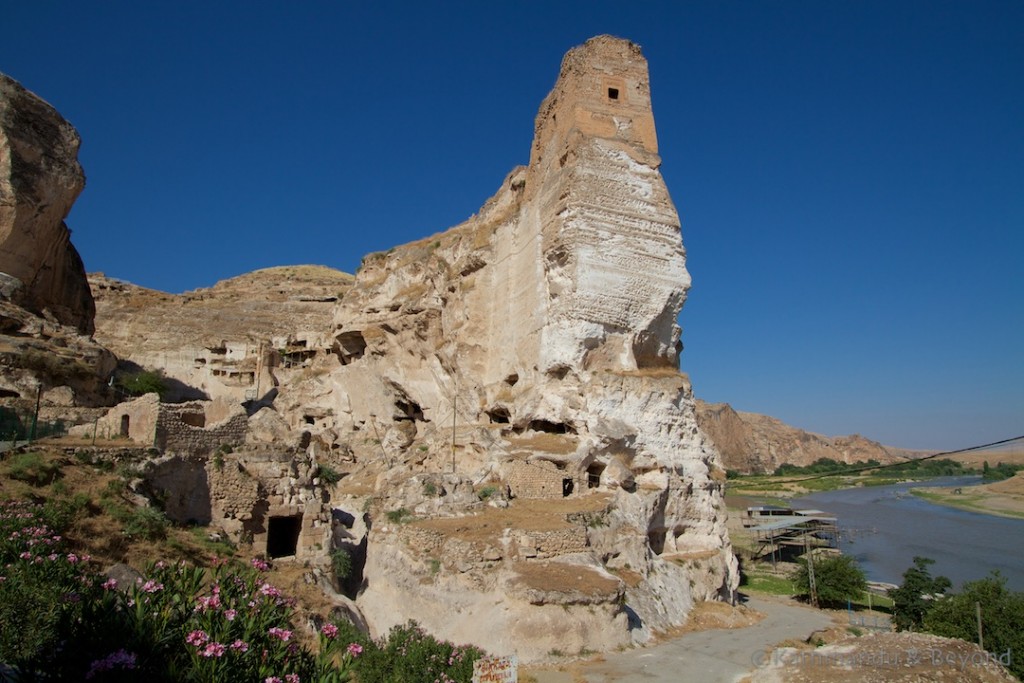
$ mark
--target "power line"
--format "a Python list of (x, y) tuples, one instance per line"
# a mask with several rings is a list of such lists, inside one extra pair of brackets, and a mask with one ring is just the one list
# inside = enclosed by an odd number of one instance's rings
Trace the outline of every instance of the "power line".
[[(879, 470), (903, 466), (909, 461), (871, 466), (864, 466), (856, 468), (822, 473), (797, 479), (782, 480), (773, 483), (796, 483), (839, 475), (852, 474), (868, 470)], [(950, 451), (941, 452), (919, 458), (913, 459), (913, 462), (919, 462), (944, 456), (984, 449), (1017, 441), (1024, 440), (1024, 435), (1016, 437)]]

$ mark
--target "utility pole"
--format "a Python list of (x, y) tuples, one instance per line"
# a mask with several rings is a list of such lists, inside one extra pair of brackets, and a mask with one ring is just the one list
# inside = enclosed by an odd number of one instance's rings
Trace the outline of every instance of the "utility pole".
[(808, 578), (809, 589), (811, 601), (814, 607), (818, 607), (818, 600), (816, 588), (816, 581), (814, 571), (813, 553), (809, 548), (808, 537), (804, 535), (805, 554), (807, 558)]

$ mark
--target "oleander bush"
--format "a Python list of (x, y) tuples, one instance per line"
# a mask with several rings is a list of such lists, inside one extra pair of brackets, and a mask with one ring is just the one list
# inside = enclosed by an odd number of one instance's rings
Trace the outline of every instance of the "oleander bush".
[(325, 622), (319, 628), (316, 648), (303, 644), (293, 623), (294, 602), (267, 580), (268, 563), (254, 558), (248, 565), (236, 560), (219, 560), (209, 569), (178, 563), (153, 562), (136, 582), (125, 587), (99, 573), (88, 555), (72, 553), (62, 533), (83, 503), (78, 498), (61, 502), (0, 501), (0, 657), (0, 669), (15, 680), (164, 681), (295, 683), (310, 681), (317, 683), (371, 682), (471, 681), (473, 661), (482, 654), (479, 650), (437, 641), (413, 623), (395, 629), (378, 643), (370, 640), (350, 624)]

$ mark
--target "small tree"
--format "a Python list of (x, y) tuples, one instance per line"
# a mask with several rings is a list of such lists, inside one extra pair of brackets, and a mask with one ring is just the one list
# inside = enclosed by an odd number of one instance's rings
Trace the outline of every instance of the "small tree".
[[(850, 600), (861, 597), (866, 590), (867, 586), (865, 574), (852, 557), (845, 555), (833, 555), (825, 557), (813, 557), (816, 593), (820, 603), (825, 606), (842, 607)], [(810, 575), (807, 558), (799, 558), (800, 565), (791, 578), (794, 582), (798, 594), (810, 598)]]
[(134, 396), (140, 396), (149, 393), (156, 393), (163, 397), (168, 389), (166, 379), (160, 371), (140, 371), (135, 373), (120, 376), (117, 380), (117, 384), (127, 393)]
[(929, 558), (917, 556), (913, 557), (913, 565), (903, 573), (903, 583), (897, 588), (889, 591), (889, 595), (893, 600), (893, 622), (898, 630), (921, 630), (925, 615), (934, 604), (933, 597), (944, 594), (951, 586), (949, 579), (943, 576), (932, 577), (928, 568), (935, 561)]
[(1009, 670), (1019, 678), (1024, 678), (1024, 658), (1019, 655), (1024, 652), (1024, 631), (1021, 627), (1021, 616), (1024, 612), (1024, 592), (1016, 592), (1006, 589), (1006, 579), (996, 571), (986, 578), (964, 584), (962, 592), (939, 599), (924, 616), (924, 629), (933, 634), (976, 642), (978, 638), (978, 611), (981, 613), (983, 649), (998, 655), (1010, 651)]

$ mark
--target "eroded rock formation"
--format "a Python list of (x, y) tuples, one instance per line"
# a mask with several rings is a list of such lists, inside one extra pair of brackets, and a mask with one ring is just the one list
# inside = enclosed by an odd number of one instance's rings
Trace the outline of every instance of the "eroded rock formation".
[[(514, 169), (477, 215), (446, 232), (366, 258), (354, 279), (340, 285), (329, 321), (321, 308), (288, 326), (290, 303), (264, 301), (269, 322), (247, 327), (245, 316), (229, 317), (219, 288), (174, 298), (95, 277), (100, 303), (98, 336), (116, 349), (137, 342), (132, 360), (164, 371), (213, 398), (247, 399), (250, 431), (276, 435), (290, 427), (311, 458), (346, 475), (334, 489), (335, 545), (351, 552), (355, 569), (345, 586), (375, 633), (412, 617), (441, 636), (536, 660), (556, 646), (566, 652), (605, 649), (647, 639), (653, 631), (684, 623), (695, 601), (733, 597), (739, 577), (725, 526), (724, 472), (715, 449), (698, 427), (689, 379), (677, 369), (680, 332), (676, 320), (689, 286), (679, 220), (661, 175), (646, 63), (637, 45), (603, 35), (567, 53), (554, 89), (540, 107), (529, 166)], [(154, 303), (151, 313), (141, 313), (132, 299), (143, 295)], [(237, 304), (263, 300), (250, 286)], [(265, 284), (284, 277), (277, 272), (263, 275)], [(269, 406), (283, 419), (267, 419)]]
[(51, 316), (54, 321), (70, 326), (87, 335), (93, 332), (94, 307), (81, 258), (70, 240), (70, 233), (64, 220), (84, 186), (85, 178), (77, 159), (80, 138), (74, 128), (48, 104), (12, 79), (0, 73), (0, 275), (4, 297), (37, 314)]

